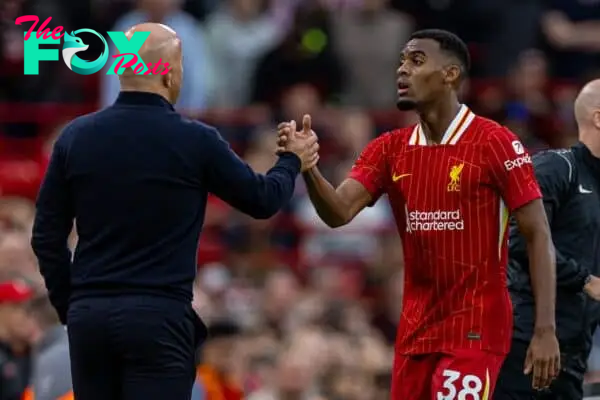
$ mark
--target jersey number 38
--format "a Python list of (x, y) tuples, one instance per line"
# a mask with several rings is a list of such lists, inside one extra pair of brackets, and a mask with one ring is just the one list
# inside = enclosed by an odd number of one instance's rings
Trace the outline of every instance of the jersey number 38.
[(443, 382), (443, 390), (437, 392), (437, 400), (488, 400), (486, 399), (482, 399), (480, 394), (483, 388), (482, 380), (477, 376), (469, 374), (462, 375), (458, 371), (446, 369), (442, 374), (445, 379)]

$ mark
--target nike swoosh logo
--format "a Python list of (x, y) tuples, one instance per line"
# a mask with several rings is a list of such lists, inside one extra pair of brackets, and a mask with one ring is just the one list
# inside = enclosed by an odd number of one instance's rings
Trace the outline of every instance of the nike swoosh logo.
[(395, 173), (392, 177), (393, 182), (396, 182), (401, 179), (408, 176), (413, 175), (409, 173), (410, 174), (405, 174), (395, 175)]
[(586, 189), (580, 184), (578, 188), (579, 192), (579, 193), (584, 194), (589, 194), (594, 193), (590, 190)]

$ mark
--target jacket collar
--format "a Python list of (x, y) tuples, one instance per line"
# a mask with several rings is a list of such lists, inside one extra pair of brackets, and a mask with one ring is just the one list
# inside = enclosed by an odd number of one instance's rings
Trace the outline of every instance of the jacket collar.
[(174, 111), (174, 107), (168, 100), (161, 96), (157, 94), (148, 92), (128, 91), (121, 91), (115, 103), (115, 104), (120, 105), (139, 105), (154, 106), (163, 107)]

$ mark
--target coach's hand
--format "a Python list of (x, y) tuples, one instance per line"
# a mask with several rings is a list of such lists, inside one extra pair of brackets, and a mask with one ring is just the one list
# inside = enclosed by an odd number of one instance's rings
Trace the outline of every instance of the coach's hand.
[(547, 388), (558, 375), (560, 371), (560, 356), (559, 345), (554, 330), (548, 329), (536, 330), (529, 346), (526, 357), (524, 369), (524, 373), (528, 375), (533, 373), (532, 380), (532, 385), (534, 389), (542, 389)]
[(319, 157), (318, 151), (319, 147), (317, 136), (311, 127), (311, 118), (308, 114), (303, 117), (303, 127), (301, 131), (297, 131), (295, 121), (286, 122), (278, 125), (277, 154), (288, 151), (298, 155), (302, 162), (302, 170), (303, 172), (314, 167), (318, 163)]

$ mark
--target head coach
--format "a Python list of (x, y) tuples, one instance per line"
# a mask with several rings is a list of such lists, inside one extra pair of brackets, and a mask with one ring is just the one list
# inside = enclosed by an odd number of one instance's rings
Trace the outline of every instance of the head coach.
[[(163, 25), (147, 23), (132, 27), (126, 34), (129, 40), (136, 31), (151, 32), (138, 53), (147, 65), (169, 64), (151, 75), (137, 75), (129, 68), (120, 76), (121, 92), (114, 105), (98, 112), (75, 119), (66, 126), (56, 142), (38, 197), (32, 242), (52, 303), (68, 330), (74, 394), (78, 400), (113, 400), (154, 399), (189, 400), (195, 374), (194, 351), (206, 335), (206, 328), (191, 307), (193, 281), (195, 277), (197, 246), (204, 218), (208, 192), (212, 193), (253, 218), (270, 218), (292, 197), (297, 174), (318, 162), (317, 136), (295, 138), (266, 175), (257, 174), (233, 152), (214, 127), (183, 118), (174, 109), (183, 77), (181, 41), (173, 30)], [(74, 222), (79, 237), (73, 257), (66, 242)]]
[(532, 387), (531, 377), (527, 375), (529, 363), (527, 349), (530, 340), (536, 333), (533, 328), (534, 306), (528, 270), (528, 258), (525, 241), (515, 225), (511, 224), (509, 249), (508, 286), (513, 304), (514, 324), (513, 340), (510, 352), (503, 365), (493, 400), (527, 400), (531, 399), (560, 400), (581, 400), (583, 396), (583, 382), (587, 359), (591, 350), (593, 332), (600, 321), (600, 279), (596, 276), (600, 275), (600, 80), (589, 82), (579, 93), (574, 106), (579, 133), (579, 143), (568, 149), (547, 151), (534, 156), (533, 161), (537, 178), (539, 182), (556, 252), (557, 297), (556, 302), (556, 332), (561, 352), (561, 371), (548, 389), (539, 391)]

